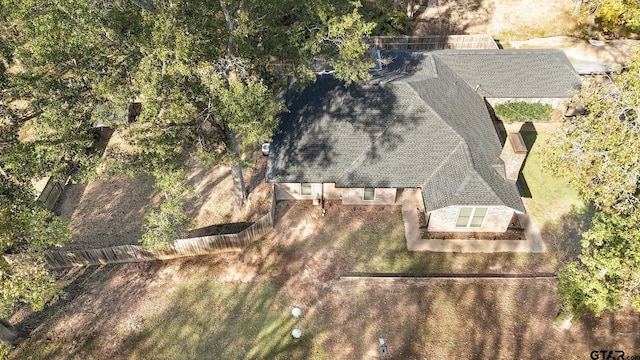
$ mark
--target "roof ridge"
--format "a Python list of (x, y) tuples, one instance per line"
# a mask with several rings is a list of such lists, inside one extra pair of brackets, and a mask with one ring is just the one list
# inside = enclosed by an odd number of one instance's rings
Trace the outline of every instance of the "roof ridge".
[(508, 203), (503, 198), (496, 193), (492, 186), (489, 185), (486, 181), (481, 173), (476, 169), (476, 165), (472, 159), (471, 153), (467, 143), (465, 141), (464, 145), (464, 149), (467, 155), (467, 161), (471, 161), (471, 168), (475, 174), (480, 180), (485, 187), (496, 197), (502, 202), (506, 205)]
[[(448, 163), (449, 159), (456, 153), (461, 145), (464, 146), (465, 144), (464, 138), (460, 140), (460, 141), (452, 150), (434, 169), (431, 173), (430, 176), (425, 179), (422, 184), (423, 188), (440, 170), (444, 165)], [(460, 136), (456, 131), (456, 135)]]
[[(394, 121), (389, 121), (384, 128), (371, 142), (370, 146), (364, 149), (362, 153), (346, 168), (345, 172), (336, 178), (337, 179), (336, 184), (346, 180), (345, 178), (354, 171), (366, 160), (368, 151), (377, 143), (379, 138), (388, 132), (391, 127), (397, 123)], [(441, 116), (431, 107), (426, 102), (412, 86), (406, 81), (400, 81), (396, 82), (390, 82), (385, 86), (401, 86), (412, 93), (416, 99), (418, 99), (422, 104), (410, 103), (407, 110), (412, 110), (417, 108), (421, 105), (423, 105), (430, 109), (435, 115), (441, 119), (443, 124), (447, 126), (451, 130), (458, 136), (460, 136), (446, 121), (442, 120)], [(410, 112), (405, 110), (405, 115)]]

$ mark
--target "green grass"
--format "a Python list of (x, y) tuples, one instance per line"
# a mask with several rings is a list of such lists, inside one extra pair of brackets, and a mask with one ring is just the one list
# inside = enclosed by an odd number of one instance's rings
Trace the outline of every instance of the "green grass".
[(279, 295), (280, 287), (272, 281), (256, 281), (249, 283), (221, 283), (208, 271), (200, 271), (183, 283), (173, 287), (162, 297), (152, 300), (140, 297), (139, 302), (148, 304), (135, 314), (140, 320), (141, 326), (131, 326), (129, 317), (127, 313), (113, 314), (121, 317), (119, 324), (109, 330), (109, 334), (84, 336), (74, 339), (73, 345), (69, 339), (55, 337), (47, 342), (35, 340), (19, 354), (21, 359), (48, 359), (71, 358), (100, 359), (103, 354), (116, 351), (118, 358), (135, 359), (256, 359), (309, 358), (314, 351), (313, 344), (302, 340), (294, 341), (290, 334), (296, 323), (290, 313), (291, 303)]
[(531, 198), (525, 198), (525, 202), (533, 218), (541, 225), (558, 223), (565, 215), (585, 208), (585, 203), (580, 199), (576, 190), (571, 187), (567, 179), (554, 177), (542, 164), (545, 153), (545, 146), (552, 135), (548, 132), (540, 132), (524, 131), (522, 135), (529, 150), (519, 181), (522, 187), (527, 187)]
[[(634, 343), (631, 336), (617, 338), (617, 330), (592, 343), (569, 343), (577, 337), (586, 336), (594, 321), (579, 325), (571, 332), (558, 332), (549, 325), (559, 306), (552, 295), (556, 284), (551, 281), (520, 281), (498, 280), (439, 281), (416, 283), (359, 282), (353, 285), (348, 282), (336, 283), (303, 306), (302, 317), (295, 321), (290, 314), (291, 298), (281, 293), (283, 289), (273, 282), (260, 280), (249, 284), (227, 283), (221, 284), (202, 267), (199, 272), (181, 284), (162, 288), (166, 293), (163, 299), (140, 297), (141, 310), (132, 311), (144, 320), (141, 328), (126, 332), (120, 327), (99, 326), (89, 339), (75, 337), (72, 328), (46, 343), (36, 338), (27, 339), (30, 353), (21, 353), (18, 358), (49, 359), (79, 358), (86, 359), (260, 359), (358, 359), (377, 350), (378, 338), (384, 338), (394, 358), (510, 358), (514, 353), (521, 358), (556, 358), (570, 350), (586, 354), (594, 347), (615, 341), (627, 347)], [(125, 320), (129, 315), (129, 308), (115, 307), (111, 316)], [(294, 325), (303, 329), (302, 339), (294, 340), (288, 335)], [(38, 351), (48, 347), (50, 352)]]
[(545, 147), (552, 134), (548, 132), (522, 132), (525, 142), (530, 150), (518, 183), (530, 193), (530, 197), (523, 200), (530, 214), (543, 231), (551, 233), (553, 238), (552, 246), (547, 250), (555, 253), (555, 258), (559, 266), (573, 260), (581, 251), (581, 234), (589, 228), (595, 210), (592, 205), (588, 204), (581, 200), (576, 190), (570, 186), (568, 179), (554, 177), (542, 164), (545, 153)]
[(196, 359), (219, 358), (223, 359), (240, 358), (277, 358), (282, 351), (292, 355), (305, 353), (299, 343), (295, 343), (289, 335), (293, 325), (293, 319), (288, 311), (289, 307), (276, 305), (280, 301), (277, 295), (278, 287), (272, 282), (256, 282), (249, 284), (219, 284), (212, 277), (202, 276), (198, 279), (191, 279), (175, 292), (152, 314), (139, 331), (126, 337), (130, 346), (124, 346), (132, 351), (127, 358), (135, 359), (158, 358), (175, 358)]

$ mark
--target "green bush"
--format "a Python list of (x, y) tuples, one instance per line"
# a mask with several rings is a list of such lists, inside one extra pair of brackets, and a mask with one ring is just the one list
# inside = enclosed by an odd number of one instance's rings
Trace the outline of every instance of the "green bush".
[(537, 103), (515, 102), (508, 102), (506, 103), (499, 104), (494, 107), (496, 116), (505, 123), (524, 122), (549, 121), (553, 109), (550, 105)]

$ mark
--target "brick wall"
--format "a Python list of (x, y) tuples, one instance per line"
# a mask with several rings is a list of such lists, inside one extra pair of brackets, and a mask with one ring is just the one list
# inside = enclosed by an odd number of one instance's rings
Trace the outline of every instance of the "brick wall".
[(367, 201), (363, 200), (363, 188), (336, 188), (334, 183), (311, 183), (312, 195), (308, 196), (300, 195), (300, 183), (280, 183), (275, 185), (276, 200), (311, 200), (323, 194), (322, 187), (324, 184), (324, 197), (328, 200), (338, 200), (342, 199), (343, 204), (354, 205), (391, 205), (395, 203), (396, 192), (396, 188), (380, 188), (376, 189), (375, 200), (371, 201)]
[(322, 183), (311, 183), (311, 195), (300, 195), (301, 183), (280, 183), (275, 185), (276, 191), (276, 200), (312, 200), (317, 197), (319, 198), (322, 193)]
[(375, 195), (375, 199), (371, 201), (367, 200), (363, 200), (364, 188), (350, 188), (348, 189), (342, 189), (343, 200), (343, 204), (348, 205), (391, 205), (395, 204), (396, 192), (396, 188), (376, 188)]
[(506, 231), (514, 212), (513, 209), (503, 206), (497, 206), (489, 207), (481, 227), (477, 228), (458, 228), (455, 226), (460, 212), (461, 206), (451, 206), (433, 211), (428, 214), (429, 218), (427, 231), (438, 232), (502, 232)]

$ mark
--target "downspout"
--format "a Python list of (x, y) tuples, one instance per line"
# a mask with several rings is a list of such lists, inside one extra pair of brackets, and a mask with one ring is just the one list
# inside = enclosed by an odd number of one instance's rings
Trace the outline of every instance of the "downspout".
[(324, 199), (325, 201), (324, 194), (324, 183), (321, 183), (321, 202), (322, 216), (324, 217), (326, 213), (326, 210), (324, 206)]

